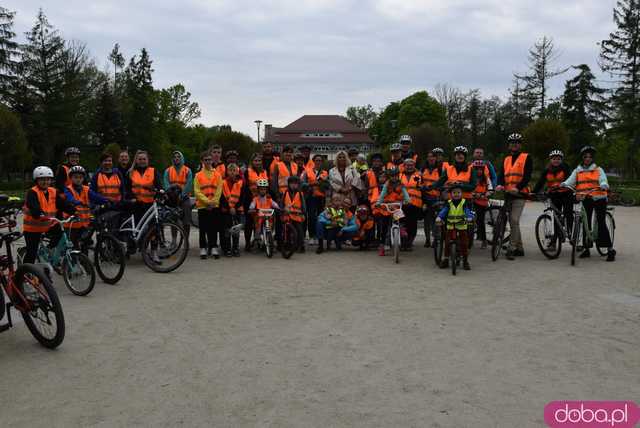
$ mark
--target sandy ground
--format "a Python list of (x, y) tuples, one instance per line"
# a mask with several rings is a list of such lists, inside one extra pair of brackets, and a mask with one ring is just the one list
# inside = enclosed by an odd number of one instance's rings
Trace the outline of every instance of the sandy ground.
[(533, 221), (541, 206), (529, 204), (525, 213), (526, 259), (491, 262), (488, 251), (474, 250), (471, 272), (461, 272), (457, 277), (435, 268), (431, 252), (422, 248), (403, 255), (399, 266), (389, 258), (355, 252), (295, 255), (292, 260), (244, 254), (240, 259), (198, 260), (195, 248), (185, 265), (173, 274), (153, 274), (135, 257), (119, 286), (98, 283), (92, 295), (84, 298), (72, 296), (56, 277), (67, 320), (67, 336), (61, 348), (52, 352), (37, 345), (22, 322), (0, 337), (0, 368), (3, 375), (0, 411), (1, 426), (109, 427), (113, 426), (318, 427), (542, 427), (545, 403), (558, 399), (638, 400), (640, 393), (640, 209), (616, 209), (618, 261), (610, 264), (595, 256), (570, 268), (567, 248), (558, 261), (544, 260), (533, 239)]

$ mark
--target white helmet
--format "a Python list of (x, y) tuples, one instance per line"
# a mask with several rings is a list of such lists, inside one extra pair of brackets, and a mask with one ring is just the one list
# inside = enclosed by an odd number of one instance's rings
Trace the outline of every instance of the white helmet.
[(411, 136), (407, 135), (402, 135), (401, 137), (400, 135), (399, 142), (402, 144), (409, 144), (413, 141), (412, 140)]
[(402, 149), (402, 148), (401, 144), (397, 143), (393, 143), (390, 147), (390, 151), (401, 151)]
[(513, 133), (509, 135), (507, 140), (508, 140), (509, 143), (522, 143), (523, 139), (522, 135), (518, 133)]
[(563, 158), (564, 158), (564, 153), (560, 150), (557, 149), (552, 151), (549, 154), (549, 158), (555, 157), (557, 156)]
[(462, 153), (466, 155), (467, 153), (468, 155), (468, 149), (464, 146), (456, 146), (454, 150), (454, 154), (457, 153)]
[(33, 179), (35, 180), (41, 178), (53, 178), (54, 176), (53, 172), (49, 167), (45, 166), (39, 166), (34, 169), (33, 174)]
[(256, 181), (256, 186), (259, 187), (269, 187), (269, 182), (267, 179), (261, 178)]

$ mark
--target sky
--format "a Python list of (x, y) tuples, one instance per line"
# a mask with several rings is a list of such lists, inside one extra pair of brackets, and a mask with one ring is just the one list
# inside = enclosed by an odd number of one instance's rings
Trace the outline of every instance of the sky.
[[(153, 61), (155, 88), (163, 88), (182, 82), (202, 109), (202, 117), (196, 121), (206, 125), (227, 124), (256, 138), (255, 119), (283, 127), (304, 114), (344, 114), (348, 106), (372, 104), (377, 110), (418, 90), (432, 91), (436, 84), (445, 83), (466, 90), (479, 88), (484, 96), (507, 96), (513, 73), (526, 71), (528, 49), (543, 36), (552, 36), (559, 53), (558, 68), (584, 63), (597, 70), (598, 44), (613, 30), (612, 13), (616, 0), (196, 0), (98, 0), (3, 0), (3, 6), (16, 12), (15, 31), (21, 35), (32, 27), (39, 7), (66, 39), (84, 41), (101, 68), (108, 67), (107, 57), (116, 41), (127, 58), (147, 47)], [(552, 95), (560, 94), (567, 75), (556, 78), (551, 85)]]

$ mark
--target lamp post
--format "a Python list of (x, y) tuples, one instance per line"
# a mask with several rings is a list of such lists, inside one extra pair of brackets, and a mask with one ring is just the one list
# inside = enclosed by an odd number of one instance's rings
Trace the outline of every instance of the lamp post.
[(257, 128), (257, 139), (258, 145), (260, 142), (260, 128), (262, 121), (263, 120), (255, 120), (254, 123), (256, 124)]

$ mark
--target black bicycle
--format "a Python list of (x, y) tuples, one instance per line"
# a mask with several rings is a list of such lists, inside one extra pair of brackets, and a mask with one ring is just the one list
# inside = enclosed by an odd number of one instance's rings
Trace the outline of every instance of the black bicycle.
[[(81, 238), (80, 243), (81, 251), (87, 255), (89, 251), (93, 251), (93, 258), (96, 271), (104, 283), (114, 285), (123, 277), (126, 265), (126, 253), (124, 245), (115, 235), (112, 231), (117, 230), (121, 214), (117, 211), (113, 210), (108, 207), (99, 207), (92, 212), (92, 220), (88, 228)], [(95, 244), (92, 240), (95, 234)]]
[[(495, 219), (495, 223), (492, 230), (493, 231), (491, 239), (491, 256), (493, 261), (496, 261), (499, 257), (503, 249), (508, 245), (509, 239), (507, 232), (509, 226), (513, 201), (516, 199), (521, 199), (527, 196), (525, 193), (519, 192), (504, 192), (504, 199), (502, 202)], [(497, 206), (501, 203), (496, 200), (490, 201)]]
[(572, 235), (571, 231), (567, 228), (567, 220), (561, 210), (552, 203), (550, 196), (553, 192), (549, 192), (537, 196), (538, 199), (544, 203), (544, 208), (543, 212), (536, 221), (535, 228), (536, 241), (541, 252), (549, 259), (557, 259), (561, 253), (562, 245), (567, 239), (571, 239)]

